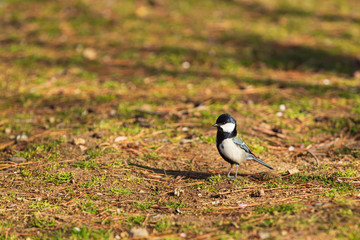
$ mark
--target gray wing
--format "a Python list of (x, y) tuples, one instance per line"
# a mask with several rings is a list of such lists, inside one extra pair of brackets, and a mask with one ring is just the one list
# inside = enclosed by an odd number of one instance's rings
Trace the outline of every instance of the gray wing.
[(235, 137), (232, 139), (235, 144), (244, 150), (245, 150), (245, 152), (249, 153), (253, 155), (254, 155), (249, 148), (242, 139), (242, 138), (238, 136), (236, 137)]
[(233, 138), (233, 142), (238, 146), (243, 149), (246, 153), (246, 159), (249, 160), (253, 160), (271, 169), (273, 169), (274, 168), (259, 159), (253, 154), (249, 148), (241, 138), (242, 137), (236, 136), (238, 137)]

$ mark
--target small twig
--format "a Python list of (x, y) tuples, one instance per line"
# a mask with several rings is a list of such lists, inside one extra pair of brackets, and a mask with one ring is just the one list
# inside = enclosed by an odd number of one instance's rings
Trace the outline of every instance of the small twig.
[(319, 166), (319, 161), (315, 154), (311, 151), (309, 150), (305, 151), (310, 154), (316, 161), (317, 166)]
[(149, 217), (149, 214), (147, 214), (145, 219), (143, 223), (142, 224), (143, 228), (145, 226), (148, 221)]

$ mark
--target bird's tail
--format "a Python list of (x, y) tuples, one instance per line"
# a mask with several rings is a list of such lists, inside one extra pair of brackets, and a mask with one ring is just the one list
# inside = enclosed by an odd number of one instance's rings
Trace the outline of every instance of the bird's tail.
[(254, 156), (255, 155), (248, 154), (247, 159), (249, 160), (253, 160), (271, 169), (275, 169), (274, 168), (262, 161)]

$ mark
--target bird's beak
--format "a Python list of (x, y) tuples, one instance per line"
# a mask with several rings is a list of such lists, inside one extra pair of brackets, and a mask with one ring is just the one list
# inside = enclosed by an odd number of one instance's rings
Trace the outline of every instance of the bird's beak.
[(220, 125), (218, 124), (214, 124), (213, 127), (218, 127)]

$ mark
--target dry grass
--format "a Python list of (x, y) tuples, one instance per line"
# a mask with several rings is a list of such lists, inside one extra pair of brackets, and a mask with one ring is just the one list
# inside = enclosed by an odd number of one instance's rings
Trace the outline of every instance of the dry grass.
[[(146, 228), (150, 239), (355, 239), (360, 238), (359, 177), (360, 100), (359, 95), (360, 10), (356, 1), (290, 1), (282, 0), (260, 1), (120, 1), (28, 1), (6, 0), (0, 7), (0, 111), (0, 239), (138, 239), (128, 235), (132, 228)], [(239, 131), (252, 150), (276, 170), (270, 171), (252, 161), (240, 166), (240, 180), (230, 181), (224, 177), (229, 165), (220, 158), (215, 147), (216, 129), (211, 127), (218, 115), (226, 111), (238, 120)]]

